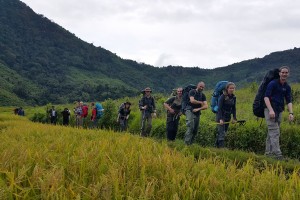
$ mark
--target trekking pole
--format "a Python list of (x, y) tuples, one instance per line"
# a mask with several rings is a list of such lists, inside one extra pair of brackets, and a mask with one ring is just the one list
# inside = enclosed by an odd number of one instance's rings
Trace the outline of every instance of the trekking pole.
[[(237, 120), (235, 124), (238, 124), (244, 126), (246, 122), (246, 120)], [(225, 122), (222, 124), (229, 124), (233, 122), (231, 122)], [(220, 123), (216, 122), (211, 124), (219, 124), (220, 126)]]

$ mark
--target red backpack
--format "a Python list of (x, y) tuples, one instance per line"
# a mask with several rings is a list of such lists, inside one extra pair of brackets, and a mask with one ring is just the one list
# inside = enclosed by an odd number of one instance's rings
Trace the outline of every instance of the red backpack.
[(87, 105), (83, 105), (82, 108), (82, 117), (86, 118), (88, 114), (88, 106)]

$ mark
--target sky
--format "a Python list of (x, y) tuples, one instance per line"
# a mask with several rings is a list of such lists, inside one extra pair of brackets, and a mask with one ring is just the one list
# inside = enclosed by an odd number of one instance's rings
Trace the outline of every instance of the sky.
[(262, 57), (276, 51), (281, 51), (300, 46), (300, 1), (296, 0), (167, 0), (21, 0), (34, 10), (35, 12), (44, 16), (63, 27), (83, 40), (110, 51), (125, 59), (129, 59), (159, 67), (171, 65), (175, 66), (209, 68), (222, 67), (245, 60)]

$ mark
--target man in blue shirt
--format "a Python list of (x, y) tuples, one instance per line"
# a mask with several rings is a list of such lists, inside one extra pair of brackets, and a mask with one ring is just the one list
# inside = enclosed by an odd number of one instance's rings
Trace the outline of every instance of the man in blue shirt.
[(202, 93), (205, 87), (205, 83), (203, 82), (199, 82), (196, 89), (190, 90), (189, 95), (189, 101), (185, 112), (186, 118), (186, 122), (187, 130), (185, 134), (185, 144), (190, 146), (193, 142), (198, 131), (200, 118), (201, 110), (204, 110), (208, 108), (208, 104), (207, 103), (205, 94)]
[(277, 159), (283, 159), (282, 154), (279, 143), (280, 131), (280, 124), (282, 116), (282, 113), (284, 109), (284, 100), (285, 100), (288, 108), (289, 114), (289, 122), (294, 120), (292, 104), (291, 88), (286, 82), (289, 75), (290, 68), (286, 66), (280, 67), (279, 74), (280, 78), (272, 81), (268, 84), (265, 95), (264, 99), (266, 106), (264, 112), (268, 128), (268, 133), (266, 143), (265, 155), (273, 157)]

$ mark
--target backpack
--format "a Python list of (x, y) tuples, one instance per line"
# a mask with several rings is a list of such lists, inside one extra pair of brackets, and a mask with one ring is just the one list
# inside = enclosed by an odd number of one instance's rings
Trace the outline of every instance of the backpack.
[(82, 117), (86, 118), (88, 114), (88, 106), (87, 105), (83, 105), (82, 108)]
[(264, 97), (266, 90), (267, 86), (271, 81), (275, 79), (279, 79), (279, 69), (274, 69), (269, 71), (265, 74), (265, 75), (259, 87), (253, 103), (253, 114), (258, 117), (264, 118), (264, 110), (265, 106)]
[(100, 103), (96, 103), (96, 118), (99, 119), (103, 116), (103, 110), (104, 110), (101, 104)]
[(182, 92), (182, 96), (181, 111), (184, 115), (185, 114), (186, 108), (187, 107), (190, 100), (189, 98), (189, 94), (190, 90), (195, 89), (196, 89), (196, 85), (190, 84), (184, 88)]
[(228, 82), (229, 81), (219, 81), (216, 85), (214, 89), (214, 91), (212, 95), (211, 102), (211, 110), (213, 113), (217, 113), (218, 111), (218, 101), (220, 96), (222, 95), (223, 91), (225, 88)]

